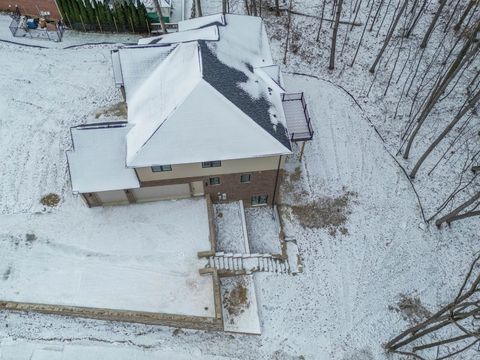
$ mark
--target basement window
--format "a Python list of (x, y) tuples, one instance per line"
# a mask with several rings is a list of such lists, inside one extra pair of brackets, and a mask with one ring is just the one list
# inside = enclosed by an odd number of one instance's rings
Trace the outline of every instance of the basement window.
[(243, 183), (250, 183), (251, 181), (251, 174), (242, 174), (240, 177), (240, 182)]
[(202, 168), (221, 167), (221, 161), (209, 161), (207, 162), (202, 162)]
[(268, 203), (268, 195), (260, 195), (256, 196), (252, 196), (251, 199), (251, 205), (253, 206), (264, 205)]
[(160, 165), (156, 166), (152, 166), (151, 169), (152, 172), (159, 172), (172, 171), (172, 166), (170, 165)]
[(220, 178), (218, 177), (212, 177), (210, 178), (209, 179), (209, 184), (212, 185), (220, 185)]

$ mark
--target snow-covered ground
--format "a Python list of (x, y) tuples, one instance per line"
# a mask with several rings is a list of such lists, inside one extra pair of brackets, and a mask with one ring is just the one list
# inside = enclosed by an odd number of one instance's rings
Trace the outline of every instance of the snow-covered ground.
[(253, 276), (251, 275), (227, 277), (221, 279), (221, 291), (224, 325), (224, 330), (230, 332), (259, 335), (261, 332), (260, 321), (258, 313), (258, 306), (256, 297), (256, 293)]
[(197, 252), (209, 250), (207, 210), (205, 200), (184, 200), (88, 209), (79, 197), (67, 197), (66, 201), (57, 209), (45, 212), (4, 215), (0, 216), (0, 274), (0, 299), (10, 301), (92, 307), (214, 317), (213, 281), (210, 276), (201, 276), (198, 271), (206, 263), (197, 257)]
[(273, 216), (273, 212), (272, 208), (267, 207), (245, 208), (245, 215), (250, 251), (252, 253), (260, 253), (281, 254), (281, 245), (279, 235), (279, 226)]
[(0, 14), (0, 42), (3, 41), (13, 42), (42, 48), (56, 48), (73, 47), (84, 44), (103, 43), (136, 43), (141, 36), (133, 34), (86, 33), (74, 31), (66, 30), (61, 42), (47, 41), (49, 40), (32, 39), (28, 37), (13, 37), (9, 28), (11, 21), (10, 17), (1, 13)]
[[(428, 310), (433, 310), (453, 297), (468, 266), (468, 261), (478, 249), (478, 220), (470, 219), (440, 231), (424, 224), (415, 195), (409, 182), (387, 151), (395, 153), (401, 125), (385, 118), (395, 107), (401, 85), (395, 85), (386, 98), (382, 98), (384, 87), (372, 91), (372, 97), (360, 96), (363, 112), (344, 90), (328, 82), (300, 76), (287, 76), (288, 91), (305, 91), (316, 133), (313, 141), (307, 144), (302, 162), (289, 158), (287, 182), (283, 189), (282, 205), (287, 235), (295, 236), (304, 264), (304, 272), (296, 276), (262, 273), (254, 274), (263, 335), (259, 336), (191, 331), (177, 331), (161, 327), (9, 312), (1, 313), (4, 326), (0, 327), (2, 357), (20, 359), (39, 358), (45, 349), (57, 349), (66, 358), (90, 359), (92, 353), (119, 358), (174, 358), (167, 351), (189, 358), (272, 359), (383, 360), (388, 358), (381, 345), (409, 325), (403, 314), (395, 310), (402, 295), (419, 299)], [(2, 172), (0, 200), (4, 214), (41, 211), (37, 201), (47, 190), (66, 195), (64, 150), (69, 140), (62, 124), (67, 119), (84, 122), (98, 107), (116, 103), (119, 97), (112, 85), (108, 49), (100, 47), (71, 50), (40, 50), (0, 44), (1, 79), (14, 85), (2, 88), (0, 125), (1, 155), (6, 172)], [(293, 17), (294, 28), (307, 39), (297, 54), (290, 53), (285, 70), (305, 72), (328, 79), (359, 95), (364, 94), (371, 81), (367, 68), (382, 38), (371, 36), (361, 53), (362, 63), (350, 70), (327, 72), (325, 60), (329, 52), (313, 40), (316, 27), (304, 17)], [(447, 194), (449, 189), (441, 184), (451, 181), (450, 163), (441, 167), (443, 175), (418, 188), (425, 207), (433, 210), (438, 203), (432, 194)], [(282, 60), (284, 40), (280, 21), (286, 21), (286, 16), (268, 23), (278, 63)], [(37, 116), (45, 125), (31, 132), (32, 136), (15, 143), (12, 134), (29, 132), (31, 117)], [(298, 0), (293, 2), (297, 10), (319, 14), (317, 1)], [(38, 151), (42, 142), (58, 144), (58, 150), (45, 155)], [(329, 27), (325, 25), (320, 44), (328, 44)], [(376, 124), (386, 141), (382, 142), (368, 121)], [(384, 85), (389, 73), (378, 74), (377, 81)], [(35, 150), (24, 154), (22, 147)], [(354, 45), (346, 45), (350, 55)], [(465, 354), (465, 359), (473, 359), (473, 354)], [(69, 355), (69, 349), (75, 349), (76, 355)], [(24, 169), (35, 169), (34, 175)], [(422, 177), (415, 182), (422, 185)]]
[(215, 209), (215, 219), (217, 235), (217, 251), (241, 254), (246, 252), (245, 245), (241, 214), (242, 210), (238, 201), (226, 204), (218, 204), (214, 205)]
[[(103, 46), (93, 49), (40, 49), (0, 43), (1, 84), (4, 92), (0, 98), (0, 157), (3, 163), (0, 179), (0, 244), (2, 284), (0, 294), (2, 300), (85, 306), (212, 316), (214, 312), (212, 278), (199, 275), (198, 270), (206, 264), (197, 258), (197, 252), (209, 250), (207, 210), (205, 202), (192, 200), (128, 206), (88, 209), (80, 197), (71, 194), (65, 151), (71, 147), (69, 127), (84, 122), (122, 119), (114, 110), (122, 98), (114, 87), (108, 46)], [(52, 208), (41, 204), (41, 197), (51, 193), (60, 196), (60, 204)], [(186, 295), (177, 299), (179, 292)]]

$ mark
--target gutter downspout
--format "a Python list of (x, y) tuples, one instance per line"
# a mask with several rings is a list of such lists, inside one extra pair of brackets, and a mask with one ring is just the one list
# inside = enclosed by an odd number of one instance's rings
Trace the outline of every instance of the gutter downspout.
[(276, 177), (275, 181), (273, 197), (272, 202), (272, 208), (275, 204), (276, 196), (278, 183), (280, 167), (281, 165), (282, 155), (280, 155), (278, 163)]

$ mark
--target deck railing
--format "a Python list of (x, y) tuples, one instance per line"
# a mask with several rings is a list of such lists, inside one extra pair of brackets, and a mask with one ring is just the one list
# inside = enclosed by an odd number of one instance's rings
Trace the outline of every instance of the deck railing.
[(296, 101), (301, 100), (303, 110), (307, 124), (308, 132), (300, 132), (295, 133), (295, 132), (291, 133), (290, 141), (301, 141), (312, 140), (314, 132), (312, 127), (311, 120), (303, 92), (299, 93), (288, 93), (290, 94), (284, 93), (282, 95), (282, 102), (291, 101)]

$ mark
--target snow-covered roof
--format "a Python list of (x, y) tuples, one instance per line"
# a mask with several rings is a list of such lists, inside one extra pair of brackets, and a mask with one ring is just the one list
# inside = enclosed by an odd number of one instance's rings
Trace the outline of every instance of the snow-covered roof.
[(217, 26), (210, 26), (200, 29), (190, 30), (170, 33), (158, 36), (145, 38), (139, 40), (137, 44), (171, 44), (194, 41), (203, 40), (215, 41), (219, 40), (219, 34)]
[(71, 129), (72, 140), (74, 145), (74, 150), (67, 152), (73, 191), (75, 193), (82, 193), (115, 190), (138, 188), (139, 182), (134, 170), (125, 167), (125, 137), (131, 126), (126, 123), (119, 122), (106, 125), (99, 124), (83, 125)]
[[(134, 46), (122, 47), (112, 52), (112, 56), (114, 67), (114, 74), (116, 83), (121, 80), (121, 84), (125, 88), (127, 104), (131, 96), (135, 93), (137, 89), (166, 58), (174, 49), (176, 45), (157, 45), (155, 46)], [(120, 63), (116, 64), (117, 55)], [(117, 74), (119, 70), (121, 75)]]
[(215, 15), (181, 22), (178, 27), (186, 31), (142, 40), (143, 44), (157, 42), (165, 46), (148, 45), (120, 48), (119, 57), (127, 98), (129, 123), (133, 125), (126, 137), (127, 143), (126, 166), (131, 167), (144, 167), (154, 165), (192, 163), (204, 161), (249, 158), (292, 153), (281, 99), (282, 89), (280, 70), (273, 62), (267, 35), (262, 20), (257, 17), (226, 15)]
[(226, 26), (226, 16), (222, 14), (215, 14), (213, 15), (206, 16), (185, 20), (178, 23), (178, 31), (181, 32), (188, 30), (199, 29), (207, 26), (214, 25)]

